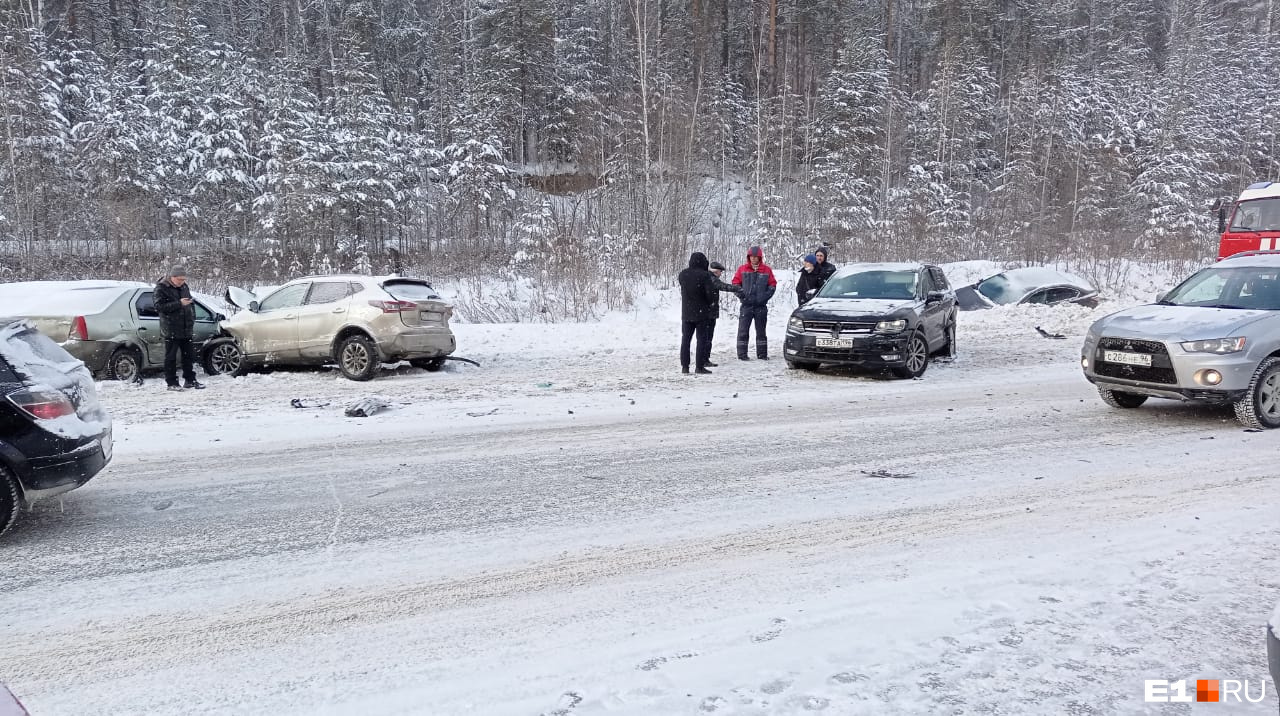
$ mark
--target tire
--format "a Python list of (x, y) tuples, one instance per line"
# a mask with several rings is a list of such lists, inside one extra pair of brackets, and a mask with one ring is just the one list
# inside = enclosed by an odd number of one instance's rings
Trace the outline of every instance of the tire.
[(7, 467), (0, 465), (0, 535), (4, 534), (16, 521), (20, 508), (19, 487), (16, 477)]
[(115, 349), (109, 357), (106, 367), (106, 378), (113, 380), (118, 380), (124, 382), (136, 382), (140, 380), (142, 373), (142, 355), (136, 348), (122, 346)]
[(929, 361), (928, 343), (922, 333), (916, 331), (908, 341), (906, 348), (907, 354), (905, 366), (892, 368), (892, 373), (899, 378), (906, 379), (914, 379), (923, 375), (927, 369)]
[(1148, 396), (1120, 391), (1104, 386), (1098, 386), (1099, 395), (1106, 404), (1114, 408), (1125, 409), (1136, 409), (1143, 405), (1147, 400)]
[(343, 339), (338, 345), (336, 352), (336, 357), (339, 368), (344, 376), (353, 381), (368, 381), (375, 377), (381, 367), (380, 358), (375, 345), (371, 339), (363, 334), (353, 334)]
[(820, 364), (802, 361), (792, 361), (788, 360), (786, 363), (788, 368), (794, 370), (798, 369), (800, 370), (813, 371), (818, 369), (819, 365)]
[(1248, 429), (1269, 429), (1280, 428), (1280, 358), (1272, 357), (1263, 360), (1255, 372), (1243, 398), (1233, 405), (1238, 421)]
[(242, 351), (233, 338), (218, 338), (207, 343), (203, 352), (202, 362), (204, 371), (208, 376), (228, 375), (233, 376), (243, 376), (247, 371), (246, 362)]
[(447, 360), (443, 357), (425, 359), (414, 359), (409, 361), (412, 366), (423, 369), (429, 372), (440, 372), (444, 367)]

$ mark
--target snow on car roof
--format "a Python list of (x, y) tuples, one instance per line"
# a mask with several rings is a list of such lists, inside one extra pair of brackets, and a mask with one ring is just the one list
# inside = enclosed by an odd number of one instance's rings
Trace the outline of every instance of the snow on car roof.
[(1268, 182), (1259, 182), (1251, 185), (1243, 191), (1239, 197), (1238, 201), (1246, 201), (1255, 199), (1280, 197), (1280, 183)]
[(923, 268), (923, 264), (906, 262), (885, 262), (883, 263), (869, 263), (847, 264), (838, 268), (833, 278), (841, 277), (871, 271), (917, 271)]
[(1067, 284), (1087, 289), (1091, 291), (1095, 290), (1091, 283), (1084, 279), (1075, 275), (1049, 268), (1036, 266), (1014, 269), (998, 274), (1005, 277), (1015, 295), (1024, 295), (1038, 288), (1054, 285)]
[(98, 401), (92, 376), (84, 364), (40, 332), (27, 319), (8, 322), (0, 321), (0, 355), (11, 368), (37, 386), (47, 386), (68, 396), (76, 405), (76, 412), (43, 422), (42, 427), (61, 436), (75, 438), (96, 436), (110, 426), (110, 420)]
[(1280, 252), (1272, 252), (1270, 253), (1254, 253), (1229, 257), (1215, 265), (1219, 266), (1244, 267), (1273, 267), (1280, 266)]
[(9, 316), (62, 316), (91, 315), (103, 312), (125, 291), (140, 288), (149, 288), (150, 284), (122, 281), (37, 281), (0, 284), (0, 313)]

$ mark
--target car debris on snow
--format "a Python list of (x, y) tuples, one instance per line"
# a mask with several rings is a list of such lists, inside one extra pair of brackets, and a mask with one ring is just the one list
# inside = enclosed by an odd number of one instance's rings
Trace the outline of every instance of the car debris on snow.
[(370, 397), (358, 400), (352, 403), (346, 409), (344, 414), (348, 417), (370, 417), (377, 413), (390, 408), (390, 404), (381, 398)]
[(307, 399), (295, 398), (290, 401), (291, 407), (299, 409), (304, 409), (323, 408), (332, 404), (328, 401), (318, 401), (314, 399)]
[(1042, 337), (1052, 339), (1067, 339), (1066, 335), (1059, 333), (1051, 333), (1045, 330), (1041, 326), (1036, 326), (1035, 329)]

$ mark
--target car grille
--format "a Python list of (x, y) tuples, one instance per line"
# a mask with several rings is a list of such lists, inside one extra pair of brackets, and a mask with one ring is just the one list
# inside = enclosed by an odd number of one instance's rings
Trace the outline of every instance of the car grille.
[(822, 321), (803, 321), (806, 332), (830, 334), (834, 331), (842, 333), (871, 333), (877, 325), (873, 322), (844, 322)]
[[(1136, 339), (1105, 337), (1099, 340), (1094, 362), (1094, 370), (1097, 375), (1101, 376), (1159, 384), (1171, 385), (1177, 383), (1177, 378), (1165, 345), (1160, 342)], [(1102, 360), (1103, 350), (1113, 350), (1152, 355), (1152, 363), (1151, 367), (1110, 363)]]

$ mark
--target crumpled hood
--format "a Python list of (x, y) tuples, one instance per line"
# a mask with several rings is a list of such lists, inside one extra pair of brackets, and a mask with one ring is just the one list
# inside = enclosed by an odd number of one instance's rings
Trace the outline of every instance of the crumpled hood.
[(1246, 326), (1263, 318), (1280, 315), (1276, 311), (1210, 308), (1187, 306), (1170, 306), (1151, 304), (1128, 309), (1100, 319), (1090, 328), (1091, 332), (1107, 336), (1186, 341), (1233, 337)]

